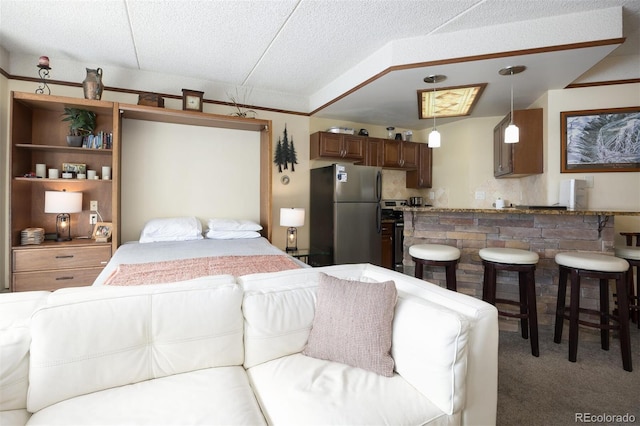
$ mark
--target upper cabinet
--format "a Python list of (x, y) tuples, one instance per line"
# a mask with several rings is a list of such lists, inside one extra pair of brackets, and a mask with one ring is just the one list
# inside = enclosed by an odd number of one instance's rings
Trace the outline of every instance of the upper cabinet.
[(310, 159), (334, 159), (349, 160), (353, 162), (365, 162), (367, 145), (366, 138), (358, 136), (345, 134), (326, 132), (316, 132), (310, 136)]
[(433, 163), (432, 149), (425, 143), (419, 143), (419, 149), (418, 168), (415, 170), (408, 170), (406, 174), (406, 187), (419, 189), (424, 188), (432, 188), (432, 161)]
[(388, 168), (405, 169), (415, 169), (418, 167), (419, 147), (420, 143), (399, 140), (383, 139), (382, 162), (382, 167)]
[(514, 123), (519, 129), (520, 139), (518, 143), (508, 144), (504, 143), (504, 135), (506, 127), (511, 123), (509, 114), (494, 128), (494, 177), (499, 178), (513, 178), (543, 173), (543, 109), (529, 109), (514, 111)]

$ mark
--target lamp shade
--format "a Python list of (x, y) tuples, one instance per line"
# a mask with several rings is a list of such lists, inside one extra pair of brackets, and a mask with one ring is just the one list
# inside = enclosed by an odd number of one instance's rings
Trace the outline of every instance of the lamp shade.
[(512, 123), (505, 130), (505, 134), (504, 143), (518, 143), (519, 141), (519, 129), (516, 125)]
[(44, 206), (45, 213), (77, 213), (82, 211), (82, 192), (51, 191), (45, 191), (45, 208)]
[(428, 147), (431, 148), (437, 148), (441, 146), (441, 137), (439, 132), (435, 129), (430, 132), (430, 133), (428, 137)]
[(280, 208), (280, 226), (295, 227), (303, 226), (305, 218), (305, 208)]

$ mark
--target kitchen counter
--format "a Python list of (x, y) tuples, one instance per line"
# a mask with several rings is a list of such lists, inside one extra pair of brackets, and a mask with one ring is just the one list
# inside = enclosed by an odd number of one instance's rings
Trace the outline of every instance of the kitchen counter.
[[(483, 265), (477, 251), (485, 247), (508, 247), (534, 251), (540, 256), (536, 269), (536, 293), (540, 326), (551, 327), (554, 322), (557, 295), (558, 267), (554, 260), (556, 253), (564, 251), (579, 251), (601, 253), (613, 255), (614, 247), (614, 223), (616, 216), (640, 216), (640, 212), (609, 209), (577, 210), (514, 208), (494, 209), (420, 207), (401, 206), (396, 208), (404, 212), (404, 231), (403, 264), (405, 273), (413, 275), (415, 266), (408, 252), (411, 245), (428, 243), (451, 245), (461, 250), (461, 256), (456, 273), (459, 292), (482, 298)], [(498, 274), (498, 297), (517, 300), (518, 290), (518, 274), (504, 271)], [(593, 279), (583, 279), (582, 305), (597, 305), (599, 296), (599, 282)], [(444, 268), (425, 268), (425, 279), (445, 287)], [(501, 318), (501, 328), (516, 331), (519, 327), (519, 321)]]
[(480, 208), (455, 208), (425, 207), (419, 207), (404, 206), (395, 208), (408, 212), (449, 212), (472, 213), (505, 214), (535, 214), (558, 215), (575, 215), (596, 216), (600, 215), (605, 216), (640, 216), (640, 211), (635, 211), (595, 209), (591, 210), (568, 210), (553, 208), (546, 209), (542, 208), (508, 207), (503, 209), (489, 208), (484, 209)]

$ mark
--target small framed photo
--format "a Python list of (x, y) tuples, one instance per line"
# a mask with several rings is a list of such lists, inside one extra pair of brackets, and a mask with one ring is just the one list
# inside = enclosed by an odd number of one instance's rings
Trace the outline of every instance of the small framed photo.
[(96, 242), (106, 242), (110, 241), (112, 234), (112, 223), (106, 222), (96, 222), (93, 232), (92, 237)]
[(86, 172), (86, 164), (74, 163), (62, 163), (62, 172), (71, 172), (75, 174), (76, 175), (79, 173), (85, 174)]

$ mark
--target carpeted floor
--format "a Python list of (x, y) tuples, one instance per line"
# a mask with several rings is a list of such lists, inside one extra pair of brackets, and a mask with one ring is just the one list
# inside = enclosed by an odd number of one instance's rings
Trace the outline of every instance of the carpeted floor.
[[(503, 426), (546, 425), (573, 425), (581, 423), (598, 424), (640, 424), (640, 330), (632, 323), (631, 335), (633, 372), (623, 371), (618, 337), (612, 337), (609, 352), (600, 348), (599, 334), (595, 334), (590, 330), (580, 331), (576, 364), (568, 361), (568, 331), (565, 327), (562, 344), (554, 344), (552, 327), (541, 327), (540, 332), (540, 358), (531, 356), (529, 341), (522, 339), (519, 332), (500, 332), (497, 424)], [(580, 422), (580, 416), (585, 419), (589, 416), (622, 416), (626, 414), (628, 419), (611, 417), (591, 418), (589, 422)]]

